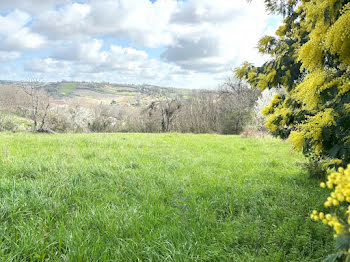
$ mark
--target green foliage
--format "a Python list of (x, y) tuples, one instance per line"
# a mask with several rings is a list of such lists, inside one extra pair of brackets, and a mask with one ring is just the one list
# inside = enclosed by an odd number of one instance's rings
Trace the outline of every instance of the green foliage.
[(14, 121), (8, 116), (5, 116), (0, 114), (0, 131), (11, 131), (13, 132), (17, 130), (16, 125)]
[(226, 116), (221, 132), (223, 134), (240, 134), (244, 129), (250, 122), (252, 118), (252, 113), (250, 109), (251, 108), (244, 110), (243, 109), (239, 110), (233, 110)]
[[(284, 89), (285, 95), (276, 97), (264, 111), (267, 116), (266, 125), (273, 135), (289, 139), (295, 148), (303, 151), (306, 155), (313, 154), (323, 158), (329, 158), (341, 161), (341, 165), (345, 166), (350, 160), (350, 43), (350, 1), (321, 0), (317, 1), (284, 1), (285, 6), (289, 8), (284, 23), (276, 32), (277, 37), (266, 36), (261, 39), (258, 46), (261, 53), (270, 55), (271, 59), (259, 68), (245, 62), (242, 67), (236, 70), (236, 76), (246, 80), (252, 85), (262, 90), (275, 87)], [(266, 1), (270, 10), (284, 13), (277, 2), (283, 1)]]
[(327, 192), (318, 187), (318, 182), (300, 175), (302, 168), (294, 163), (304, 160), (301, 154), (291, 154), (287, 145), (276, 139), (243, 139), (237, 136), (161, 134), (90, 134), (86, 135), (58, 134), (12, 134), (0, 133), (0, 261), (284, 261), (314, 261), (334, 251), (333, 238), (327, 234), (328, 229), (306, 218), (313, 207), (321, 207)]
[[(293, 12), (294, 7), (301, 1), (298, 0), (264, 0), (266, 8), (266, 9), (272, 13), (282, 14), (284, 16), (292, 14)], [(253, 0), (249, 0), (250, 3)]]
[(335, 253), (331, 255), (329, 255), (325, 260), (324, 258), (323, 262), (334, 262), (336, 261), (343, 256), (343, 253), (342, 252), (339, 252)]
[(108, 122), (102, 120), (96, 119), (90, 123), (88, 123), (88, 127), (89, 131), (98, 133), (101, 132), (107, 132), (109, 127), (110, 126)]
[(20, 132), (25, 132), (30, 131), (32, 127), (32, 123), (30, 120), (20, 117), (17, 115), (11, 112), (4, 111), (0, 111), (0, 133), (1, 131)]
[(309, 154), (308, 159), (308, 161), (307, 162), (303, 164), (304, 168), (306, 169), (310, 176), (310, 178), (323, 179), (325, 179), (327, 175), (327, 170), (326, 163), (319, 157), (315, 155), (310, 156)]

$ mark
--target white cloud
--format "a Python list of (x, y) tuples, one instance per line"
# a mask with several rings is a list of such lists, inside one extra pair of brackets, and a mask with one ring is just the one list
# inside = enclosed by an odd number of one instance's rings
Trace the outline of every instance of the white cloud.
[(190, 1), (180, 3), (172, 17), (171, 29), (175, 36), (173, 44), (168, 46), (162, 56), (168, 61), (172, 61), (186, 69), (190, 69), (202, 72), (206, 71), (211, 72), (226, 71), (234, 65), (239, 65), (242, 61), (247, 60), (258, 63), (262, 63), (262, 58), (258, 53), (256, 48), (257, 42), (266, 30), (268, 16), (264, 11), (264, 6), (262, 2), (256, 2), (253, 7), (244, 1), (230, 1), (220, 0), (216, 1), (202, 0), (188, 0)]
[(37, 49), (41, 47), (45, 44), (45, 39), (41, 36), (37, 34), (31, 33), (29, 29), (27, 28), (23, 28), (18, 31), (6, 37), (3, 41), (1, 45), (3, 50), (20, 50), (33, 49)]
[(27, 13), (19, 10), (15, 10), (4, 16), (0, 15), (0, 35), (9, 35), (19, 30), (26, 24), (31, 21), (31, 16)]
[[(269, 17), (265, 11), (263, 1), (256, 1), (250, 4), (243, 0), (230, 1), (226, 0), (188, 0), (184, 1), (170, 0), (158, 0), (153, 3), (148, 0), (35, 0), (29, 1), (14, 0), (0, 2), (0, 10), (10, 10), (0, 17), (0, 50), (15, 52), (11, 56), (7, 53), (0, 54), (0, 61), (16, 59), (14, 54), (26, 50), (44, 50), (38, 56), (26, 61), (23, 69), (32, 72), (40, 72), (58, 80), (62, 77), (79, 80), (92, 79), (120, 81), (149, 82), (156, 84), (167, 83), (172, 86), (213, 86), (231, 73), (232, 66), (237, 66), (245, 60), (258, 63), (263, 62), (263, 57), (259, 55), (255, 47), (259, 38), (266, 32), (272, 32), (275, 26), (268, 23)], [(152, 48), (160, 48), (162, 54), (154, 56)], [(117, 43), (124, 42), (123, 48)], [(125, 43), (131, 43), (126, 48)], [(46, 57), (42, 57), (44, 52)]]
[(132, 48), (125, 48), (115, 45), (111, 45), (109, 50), (101, 50), (102, 44), (102, 40), (91, 39), (80, 42), (74, 42), (71, 46), (57, 50), (51, 58), (28, 60), (25, 65), (26, 70), (34, 72), (49, 73), (53, 73), (57, 71), (63, 71), (71, 77), (75, 74), (86, 73), (96, 74), (112, 72), (127, 75), (131, 78), (141, 78), (139, 79), (154, 78), (161, 79), (166, 77), (172, 73), (182, 72), (179, 67), (158, 60), (150, 57), (146, 52)]
[(128, 37), (135, 43), (139, 45), (153, 47), (168, 43), (172, 40), (167, 28), (169, 19), (176, 5), (176, 0), (159, 0), (153, 4), (147, 0), (119, 0), (115, 1), (109, 0), (102, 0), (100, 1), (92, 1), (89, 3), (76, 3), (65, 6), (57, 10), (51, 10), (38, 16), (37, 20), (33, 26), (34, 30), (48, 36), (52, 39), (76, 39), (83, 36), (99, 36), (104, 35), (120, 37)]
[(72, 64), (70, 62), (62, 61), (55, 60), (51, 58), (39, 59), (41, 58), (38, 58), (25, 62), (24, 67), (28, 72), (47, 73), (52, 73), (56, 74), (59, 73), (63, 74), (71, 72), (71, 68)]
[(0, 10), (4, 10), (19, 9), (32, 13), (37, 13), (42, 12), (55, 7), (57, 5), (72, 2), (69, 0), (4, 0), (0, 1)]
[(85, 39), (87, 40), (73, 42), (69, 47), (58, 49), (52, 56), (54, 59), (73, 62), (82, 65), (89, 65), (92, 71), (99, 71), (103, 72), (107, 71), (120, 70), (126, 71), (131, 70), (136, 70), (141, 63), (148, 60), (148, 56), (146, 52), (134, 49), (135, 48), (124, 48), (120, 46), (111, 45), (108, 51), (102, 51), (101, 49), (103, 44), (103, 40), (93, 39)]
[(51, 40), (62, 40), (79, 38), (84, 34), (88, 27), (86, 23), (86, 19), (91, 10), (90, 6), (86, 4), (81, 4), (75, 3), (73, 4), (64, 6), (57, 10), (49, 10), (38, 15), (37, 20), (33, 26), (34, 30), (41, 34), (48, 36)]
[(44, 37), (31, 31), (27, 24), (31, 22), (32, 18), (29, 14), (19, 10), (15, 10), (4, 16), (0, 16), (0, 49), (5, 50), (11, 51), (15, 51), (40, 48), (44, 45), (45, 41)]
[(63, 60), (73, 61), (76, 60), (83, 60), (90, 63), (96, 63), (100, 62), (101, 57), (100, 52), (103, 42), (102, 40), (93, 39), (93, 40), (76, 41), (67, 47), (63, 47), (59, 48), (53, 53), (52, 57), (56, 59)]
[(187, 1), (179, 2), (176, 9), (171, 18), (172, 23), (185, 24), (201, 24), (204, 22), (219, 23), (224, 22), (230, 20), (234, 17), (244, 15), (246, 10), (242, 8), (243, 4), (242, 1), (236, 1), (218, 0), (214, 1), (210, 0), (191, 0)]
[(0, 51), (0, 62), (7, 62), (9, 61), (18, 59), (20, 57), (20, 53), (18, 52), (12, 52)]

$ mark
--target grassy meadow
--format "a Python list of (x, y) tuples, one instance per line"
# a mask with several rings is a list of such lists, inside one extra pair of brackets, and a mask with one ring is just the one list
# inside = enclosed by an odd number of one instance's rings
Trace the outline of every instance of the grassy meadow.
[(315, 261), (319, 261), (333, 250), (333, 240), (328, 228), (309, 219), (310, 212), (314, 209), (322, 210), (322, 203), (329, 193), (319, 187), (319, 181), (308, 179), (300, 163), (304, 162), (302, 155), (290, 152), (289, 146), (283, 142), (269, 137), (262, 139), (253, 138), (245, 139), (238, 136), (163, 134), (20, 134), (0, 133), (0, 261)]
[(65, 82), (64, 83), (63, 82), (59, 91), (59, 94), (64, 96), (68, 96), (76, 89), (77, 83), (73, 83)]

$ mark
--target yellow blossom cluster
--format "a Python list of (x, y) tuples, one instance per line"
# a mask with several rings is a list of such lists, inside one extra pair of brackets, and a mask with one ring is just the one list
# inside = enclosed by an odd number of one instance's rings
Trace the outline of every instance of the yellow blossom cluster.
[(339, 18), (329, 30), (325, 38), (325, 47), (329, 49), (331, 53), (335, 54), (339, 54), (340, 58), (346, 63), (344, 64), (350, 64), (350, 2), (342, 9), (342, 14)]
[(263, 37), (259, 40), (258, 47), (260, 53), (267, 54), (269, 53), (269, 50), (270, 44), (273, 39), (273, 37), (269, 36), (265, 36)]
[(338, 208), (338, 212), (342, 212), (336, 215), (326, 214), (326, 215), (322, 212), (317, 212), (315, 209), (310, 216), (313, 220), (317, 221), (319, 220), (333, 228), (337, 234), (341, 234), (346, 232), (350, 232), (350, 193), (350, 163), (346, 169), (343, 168), (339, 168), (338, 171), (329, 175), (326, 183), (323, 182), (319, 185), (323, 188), (335, 189), (328, 198), (324, 205), (327, 209), (332, 206), (337, 207), (341, 205), (344, 207)]
[(303, 103), (306, 109), (310, 111), (317, 112), (326, 107), (326, 105), (322, 103), (321, 97), (321, 93), (333, 87), (337, 87), (338, 91), (337, 95), (334, 97), (339, 97), (344, 94), (350, 91), (350, 83), (346, 73), (339, 77), (333, 77), (334, 72), (328, 72), (322, 69), (317, 69), (307, 75), (304, 81), (297, 85), (295, 89), (292, 93), (293, 98)]
[(343, 5), (339, 3), (339, 0), (314, 0), (312, 1), (305, 1), (302, 9), (306, 15), (305, 20), (305, 25), (310, 34), (309, 41), (300, 48), (299, 55), (299, 60), (303, 63), (301, 67), (311, 71), (321, 67), (325, 52), (328, 51), (334, 55), (338, 55), (344, 64), (350, 65), (350, 3)]
[(318, 68), (324, 58), (324, 55), (322, 51), (322, 43), (316, 39), (312, 39), (306, 43), (301, 47), (299, 51), (299, 55), (298, 59), (303, 62), (302, 63), (302, 69), (306, 69), (310, 71)]
[(237, 77), (241, 79), (244, 78), (246, 73), (251, 65), (249, 64), (251, 63), (246, 62), (240, 67), (235, 69), (235, 73)]
[(309, 74), (308, 75), (303, 82), (300, 83), (296, 88), (293, 93), (294, 97), (299, 101), (303, 101), (307, 110), (318, 110), (318, 108), (320, 104), (321, 106), (319, 93), (324, 83), (327, 76), (326, 72), (325, 71), (320, 69), (321, 70), (316, 70)]
[(331, 195), (327, 200), (327, 202), (325, 202), (325, 207), (335, 206), (339, 205), (340, 202), (344, 202), (345, 201), (349, 203), (350, 203), (350, 164), (349, 164), (347, 169), (341, 168), (338, 169), (338, 172), (332, 174), (328, 176), (328, 181), (325, 183), (321, 183), (321, 187), (325, 188), (326, 187), (330, 188), (331, 190), (335, 185), (335, 191), (331, 193)]
[(300, 125), (303, 130), (304, 130), (304, 134), (306, 138), (312, 138), (316, 140), (320, 140), (322, 137), (322, 128), (336, 124), (334, 118), (335, 114), (333, 109), (329, 108), (326, 109), (318, 113), (314, 116), (307, 117), (307, 121)]
[(331, 227), (335, 230), (336, 234), (340, 234), (345, 232), (344, 227), (339, 221), (336, 216), (332, 216), (331, 214), (325, 214), (322, 212), (318, 213), (315, 209), (310, 216), (312, 220), (318, 221), (318, 220), (322, 221), (322, 223)]
[(262, 115), (266, 116), (273, 113), (275, 108), (279, 106), (282, 100), (282, 96), (279, 94), (275, 94), (270, 103), (268, 106), (264, 107), (261, 113), (262, 113)]
[(273, 80), (277, 72), (273, 69), (272, 68), (268, 74), (259, 74), (259, 79), (257, 86), (260, 90), (265, 90), (270, 82)]
[(266, 127), (273, 132), (277, 132), (277, 128), (282, 128), (287, 125), (287, 122), (293, 113), (289, 108), (284, 107), (281, 105), (280, 105), (273, 109), (273, 114), (270, 114), (268, 118), (266, 119), (265, 124)]
[(288, 140), (292, 145), (294, 149), (294, 150), (298, 151), (302, 151), (304, 144), (304, 137), (302, 133), (297, 131), (292, 131), (288, 139)]
[(276, 132), (278, 127), (279, 126), (275, 124), (275, 117), (274, 115), (270, 115), (265, 121), (265, 126), (272, 132)]
[(307, 119), (304, 123), (300, 124), (298, 128), (301, 131), (296, 131), (290, 133), (289, 141), (295, 149), (299, 151), (303, 148), (303, 144), (305, 139), (309, 139), (313, 141), (312, 147), (314, 148), (316, 154), (319, 155), (322, 150), (323, 141), (322, 136), (322, 129), (331, 125), (335, 125), (335, 121), (334, 116), (336, 115), (332, 109), (328, 108), (320, 112), (313, 116), (307, 117)]
[(337, 97), (338, 97), (350, 91), (350, 84), (349, 79), (347, 79), (346, 75), (344, 75), (340, 77), (336, 77), (329, 81), (324, 84), (320, 89), (320, 91), (322, 91), (326, 90), (335, 86), (337, 87), (339, 91), (337, 95)]

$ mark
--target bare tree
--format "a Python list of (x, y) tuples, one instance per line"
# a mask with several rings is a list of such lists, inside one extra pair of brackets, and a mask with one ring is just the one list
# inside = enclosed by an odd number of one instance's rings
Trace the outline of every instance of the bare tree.
[(243, 107), (241, 106), (246, 106), (251, 107), (255, 102), (260, 94), (259, 90), (255, 88), (251, 88), (248, 84), (242, 81), (234, 78), (229, 78), (219, 87), (219, 91), (221, 98), (225, 97), (230, 99), (232, 101), (234, 100), (237, 105), (238, 106)]
[(39, 80), (31, 80), (33, 81), (25, 82), (21, 83), (21, 88), (22, 92), (26, 95), (26, 100), (23, 106), (29, 113), (31, 118), (33, 122), (33, 132), (45, 132), (49, 131), (44, 129), (46, 122), (50, 105), (50, 97), (49, 93), (48, 93), (43, 90), (43, 86)]
[(12, 111), (16, 109), (15, 105), (17, 104), (18, 100), (18, 94), (17, 96), (18, 91), (18, 87), (14, 85), (0, 85), (0, 109)]
[(217, 132), (219, 124), (218, 118), (219, 112), (219, 106), (217, 102), (218, 93), (214, 91), (202, 90), (193, 90), (186, 98), (181, 100), (182, 108), (177, 115), (176, 119), (173, 122), (172, 127), (175, 131), (179, 132), (202, 133), (208, 133)]
[(176, 98), (167, 98), (160, 100), (151, 102), (151, 104), (147, 107), (146, 111), (148, 112), (148, 116), (151, 117), (155, 115), (158, 111), (160, 113), (160, 117), (161, 125), (162, 132), (169, 132), (171, 123), (172, 123), (182, 106), (182, 104), (180, 100)]
[(260, 94), (259, 90), (255, 88), (251, 88), (248, 84), (239, 80), (233, 78), (229, 78), (224, 84), (219, 87), (221, 111), (225, 124), (222, 133), (240, 133), (243, 129), (248, 123), (251, 119), (253, 114), (252, 111), (255, 102), (258, 98)]

